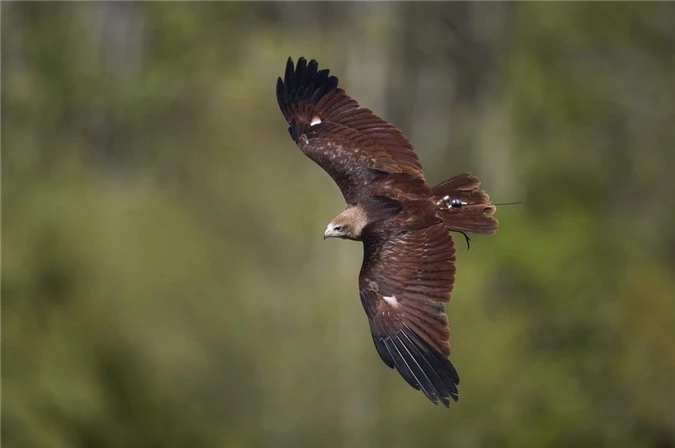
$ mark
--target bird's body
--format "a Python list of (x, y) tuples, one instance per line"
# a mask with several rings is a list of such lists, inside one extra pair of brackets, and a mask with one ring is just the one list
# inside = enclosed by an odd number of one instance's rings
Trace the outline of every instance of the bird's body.
[(277, 101), (289, 125), (289, 133), (303, 152), (325, 170), (335, 180), (348, 205), (327, 227), (324, 236), (363, 241), (364, 257), (359, 278), (360, 297), (368, 318), (376, 349), (385, 363), (398, 371), (411, 386), (422, 391), (433, 403), (448, 406), (448, 398), (457, 399), (459, 378), (455, 369), (447, 358), (450, 352), (448, 323), (444, 310), (454, 283), (455, 267), (455, 249), (449, 231), (493, 234), (499, 224), (492, 215), (495, 209), (475, 176), (464, 172), (433, 188), (427, 186), (420, 163), (410, 143), (400, 130), (357, 103), (337, 87), (338, 81), (325, 70), (318, 71), (318, 63), (299, 58), (296, 68), (289, 57), (284, 78), (277, 81)]

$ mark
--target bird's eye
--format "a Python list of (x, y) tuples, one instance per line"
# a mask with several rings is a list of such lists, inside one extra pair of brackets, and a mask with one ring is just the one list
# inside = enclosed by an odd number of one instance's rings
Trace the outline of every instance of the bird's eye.
[(338, 226), (334, 226), (333, 230), (336, 231), (340, 231), (342, 228), (342, 226), (340, 225), (336, 225)]

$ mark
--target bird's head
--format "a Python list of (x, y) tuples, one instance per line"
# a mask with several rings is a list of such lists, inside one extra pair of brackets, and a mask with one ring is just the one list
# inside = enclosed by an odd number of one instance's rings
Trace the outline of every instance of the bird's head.
[(361, 232), (367, 221), (367, 217), (360, 206), (348, 206), (342, 213), (337, 216), (328, 224), (324, 234), (324, 239), (329, 238), (337, 238), (353, 240), (361, 240)]
[(324, 239), (331, 238), (353, 239), (357, 239), (353, 231), (351, 224), (346, 222), (337, 222), (334, 220), (328, 224), (326, 229), (324, 233)]

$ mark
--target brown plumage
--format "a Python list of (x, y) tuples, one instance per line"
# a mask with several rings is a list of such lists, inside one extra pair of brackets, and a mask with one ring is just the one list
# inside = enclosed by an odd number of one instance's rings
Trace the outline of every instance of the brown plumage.
[(412, 146), (399, 129), (359, 105), (338, 87), (338, 80), (326, 70), (318, 70), (317, 61), (300, 58), (295, 66), (289, 57), (284, 77), (277, 80), (277, 101), (288, 123), (290, 135), (303, 152), (325, 170), (335, 180), (348, 206), (328, 226), (323, 236), (363, 241), (364, 257), (359, 279), (360, 298), (368, 318), (377, 353), (388, 366), (396, 369), (411, 386), (421, 391), (435, 404), (449, 405), (449, 397), (457, 401), (459, 377), (450, 360), (449, 330), (444, 304), (449, 300), (455, 277), (455, 249), (449, 231), (494, 234), (498, 226), (494, 206), (485, 192), (479, 189), (480, 181), (470, 173), (462, 173), (432, 188), (427, 187), (421, 166)]

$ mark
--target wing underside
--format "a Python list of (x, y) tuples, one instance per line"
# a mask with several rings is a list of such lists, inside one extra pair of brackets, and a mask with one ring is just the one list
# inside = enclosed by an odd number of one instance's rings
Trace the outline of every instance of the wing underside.
[(328, 70), (318, 70), (318, 63), (313, 59), (309, 63), (301, 57), (296, 64), (289, 58), (283, 80), (279, 78), (277, 82), (277, 99), (281, 110), (289, 125), (289, 133), (304, 153), (328, 172), (338, 185), (349, 203), (353, 201), (367, 183), (374, 181), (378, 173), (403, 174), (418, 179), (424, 179), (421, 166), (412, 146), (401, 131), (366, 108), (362, 108), (339, 87), (337, 77), (330, 75)]
[(370, 240), (364, 240), (365, 255), (360, 280), (361, 300), (369, 320), (374, 343), (379, 355), (388, 366), (396, 369), (411, 386), (422, 391), (435, 405), (439, 402), (448, 407), (450, 397), (457, 401), (459, 377), (454, 367), (447, 358), (450, 352), (448, 322), (444, 310), (444, 302), (448, 301), (454, 280), (455, 269), (454, 265), (455, 253), (452, 240), (442, 223), (436, 223), (426, 228), (398, 233), (394, 236), (370, 235)]

